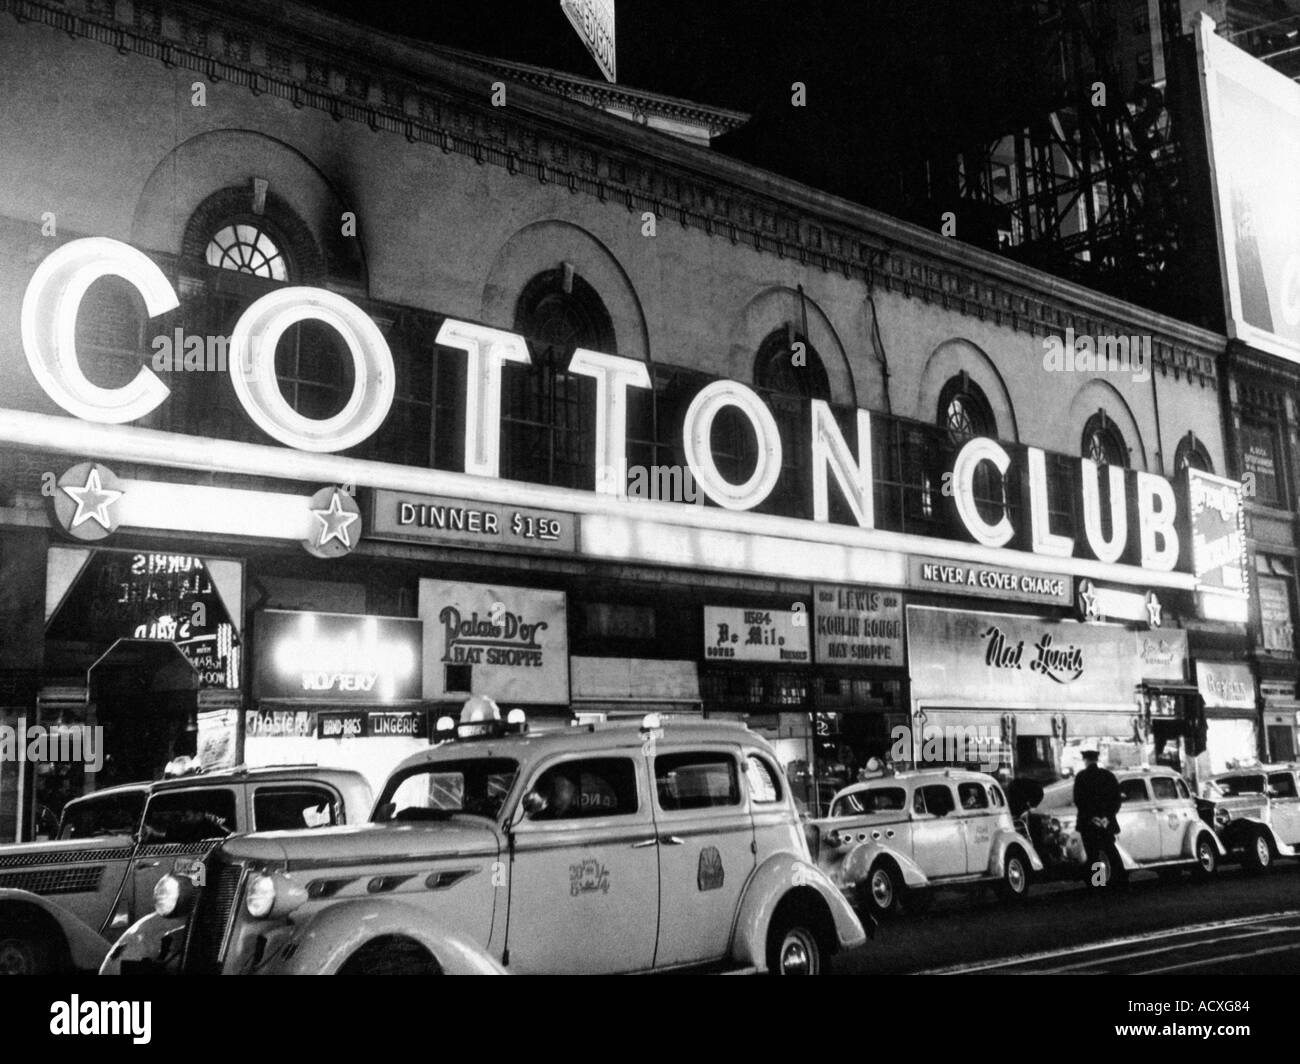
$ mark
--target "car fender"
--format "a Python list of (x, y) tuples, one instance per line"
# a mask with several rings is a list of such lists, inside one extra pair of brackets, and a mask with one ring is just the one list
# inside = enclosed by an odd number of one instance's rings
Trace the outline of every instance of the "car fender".
[(481, 945), (430, 920), (427, 911), (393, 900), (359, 899), (334, 904), (307, 918), (294, 931), (287, 943), (270, 962), (258, 970), (258, 974), (335, 974), (356, 950), (372, 939), (393, 935), (417, 941), (434, 956), (445, 974), (459, 975), (482, 974), (506, 974), (505, 970)]
[(867, 935), (844, 894), (824, 872), (811, 863), (791, 853), (779, 853), (770, 857), (754, 871), (744, 889), (733, 934), (731, 956), (738, 964), (765, 969), (768, 931), (777, 907), (794, 890), (815, 892), (828, 909), (836, 933), (838, 949), (845, 950), (854, 948), (865, 942)]
[(1026, 855), (1033, 872), (1043, 872), (1044, 864), (1031, 841), (1016, 831), (1001, 830), (996, 834), (991, 850), (988, 871), (990, 876), (1000, 878), (1004, 875), (1006, 854), (1012, 846), (1020, 848)]
[(66, 949), (66, 958), (75, 970), (97, 971), (109, 949), (109, 942), (93, 928), (71, 913), (44, 897), (28, 891), (10, 888), (0, 888), (0, 919), (11, 914), (21, 916), (20, 922), (28, 924), (41, 916), (30, 911), (34, 908), (41, 911), (57, 928), (62, 937), (62, 944)]
[(1291, 852), (1291, 845), (1283, 841), (1271, 824), (1261, 819), (1250, 817), (1239, 817), (1233, 819), (1216, 834), (1220, 842), (1227, 851), (1249, 846), (1255, 833), (1261, 830), (1268, 835), (1276, 853), (1287, 854)]
[(1227, 857), (1227, 850), (1215, 831), (1199, 819), (1190, 824), (1184, 836), (1181, 856), (1190, 859), (1195, 859), (1196, 847), (1201, 837), (1207, 835), (1211, 839), (1218, 857)]
[[(175, 974), (173, 967), (178, 971), (183, 949), (186, 921), (185, 917), (165, 917), (150, 912), (132, 924), (110, 948), (99, 969), (99, 975), (123, 975), (123, 963), (147, 966), (150, 974)], [(169, 948), (166, 963), (162, 958), (164, 940), (170, 935), (175, 935)]]
[(870, 839), (857, 845), (844, 857), (841, 874), (844, 883), (855, 886), (864, 881), (879, 858), (888, 857), (899, 869), (905, 886), (909, 888), (924, 888), (929, 886), (929, 880), (918, 864), (908, 855), (885, 842)]

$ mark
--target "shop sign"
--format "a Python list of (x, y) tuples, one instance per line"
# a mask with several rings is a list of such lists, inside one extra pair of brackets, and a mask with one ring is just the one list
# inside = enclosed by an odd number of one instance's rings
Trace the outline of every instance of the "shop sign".
[(919, 589), (963, 595), (994, 598), (1006, 601), (1018, 601), (1065, 605), (1071, 601), (1071, 579), (1065, 576), (985, 565), (964, 564), (950, 560), (914, 556), (909, 559), (909, 586)]
[(245, 711), (245, 738), (297, 738), (310, 737), (313, 733), (311, 710), (269, 710), (262, 709)]
[(319, 713), (317, 719), (317, 739), (346, 739), (363, 738), (368, 735), (368, 715), (364, 712), (357, 711), (342, 713)]
[(1186, 664), (1188, 653), (1187, 632), (1178, 628), (1163, 631), (1131, 633), (1143, 681), (1186, 682)]
[(904, 663), (903, 608), (901, 595), (897, 591), (850, 585), (819, 585), (814, 588), (814, 622), (816, 630), (816, 657), (819, 664), (852, 664), (902, 667)]
[(959, 611), (907, 606), (907, 637), (914, 698), (972, 706), (1033, 707), (1048, 709), (1133, 708), (1142, 665), (1129, 630), (1119, 626), (969, 611)]
[(1191, 551), (1198, 592), (1245, 598), (1248, 591), (1248, 561), (1242, 484), (1193, 469), (1188, 469), (1188, 490), (1191, 526)]
[(372, 737), (427, 738), (427, 715), (423, 712), (370, 712), (368, 719), (368, 734)]
[(575, 516), (561, 512), (517, 507), (507, 505), (376, 490), (373, 501), (372, 538), (401, 541), (451, 543), (496, 550), (506, 548), (571, 552), (576, 548)]
[(805, 664), (811, 661), (808, 617), (804, 610), (705, 606), (704, 611), (704, 657), (711, 661), (756, 662), (780, 664)]
[(1263, 646), (1266, 652), (1294, 655), (1294, 630), (1291, 605), (1290, 582), (1283, 578), (1258, 576), (1258, 593)]
[(419, 612), (424, 624), (424, 698), (433, 699), (453, 695), (483, 694), (490, 696), (507, 709), (506, 703), (568, 704), (569, 698), (569, 667), (565, 592), (423, 579), (419, 583)]
[(257, 613), (254, 696), (258, 698), (309, 700), (327, 703), (355, 703), (408, 701), (420, 699), (420, 658), (423, 624), (415, 619), (346, 614), (269, 610)]
[(1248, 665), (1235, 663), (1196, 662), (1197, 686), (1207, 708), (1234, 709), (1254, 711), (1256, 707), (1255, 682)]

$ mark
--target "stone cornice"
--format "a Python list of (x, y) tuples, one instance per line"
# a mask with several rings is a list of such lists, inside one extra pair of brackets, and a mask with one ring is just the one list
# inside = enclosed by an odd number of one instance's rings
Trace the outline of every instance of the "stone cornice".
[(1151, 335), (1154, 361), (1164, 375), (1213, 386), (1225, 338), (887, 216), (747, 164), (525, 84), (514, 86), (509, 108), (490, 107), (492, 74), (440, 51), (284, 0), (272, 3), (243, 0), (137, 0), (129, 5), (121, 0), (0, 0), (0, 9), (14, 16), (199, 73), (212, 82), (223, 81), (328, 113), (337, 121), (353, 121), (526, 177), (625, 206), (629, 212), (653, 211), (658, 219), (826, 271), (836, 271), (968, 316), (1045, 338), (1071, 328), (1079, 335)]

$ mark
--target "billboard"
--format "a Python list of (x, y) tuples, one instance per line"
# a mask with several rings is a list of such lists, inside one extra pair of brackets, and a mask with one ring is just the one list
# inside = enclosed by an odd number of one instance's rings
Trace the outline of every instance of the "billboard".
[(615, 0), (561, 0), (562, 10), (608, 81), (612, 83), (617, 82), (615, 20)]
[(1295, 175), (1300, 172), (1300, 85), (1215, 34), (1213, 21), (1202, 16), (1196, 25), (1197, 48), (1228, 334), (1259, 349), (1293, 361), (1300, 361), (1300, 199), (1295, 194)]

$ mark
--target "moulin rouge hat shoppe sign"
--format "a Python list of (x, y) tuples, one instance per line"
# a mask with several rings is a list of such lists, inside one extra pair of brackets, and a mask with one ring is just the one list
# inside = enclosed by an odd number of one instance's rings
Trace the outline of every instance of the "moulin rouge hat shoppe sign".
[[(871, 414), (856, 412), (857, 449), (851, 449), (828, 403), (810, 400), (813, 521), (752, 513), (773, 491), (782, 470), (782, 439), (774, 416), (758, 394), (742, 383), (718, 379), (699, 390), (685, 413), (682, 443), (690, 473), (718, 510), (642, 500), (629, 507), (625, 458), (628, 390), (652, 387), (647, 367), (639, 361), (584, 349), (575, 350), (567, 370), (595, 380), (594, 491), (498, 482), (503, 368), (532, 363), (525, 339), (511, 332), (447, 318), (436, 337), (438, 345), (463, 351), (467, 361), (464, 474), (348, 458), (336, 453), (366, 441), (384, 423), (397, 392), (394, 359), (382, 332), (360, 307), (336, 293), (313, 287), (286, 287), (261, 296), (242, 313), (230, 338), (231, 386), (251, 422), (290, 449), (126, 427), (166, 402), (171, 389), (144, 364), (130, 383), (109, 389), (92, 383), (81, 369), (75, 344), (77, 313), (88, 287), (101, 277), (118, 276), (137, 288), (151, 317), (176, 309), (180, 299), (162, 271), (144, 253), (111, 238), (83, 238), (53, 250), (35, 269), (21, 306), (22, 341), (27, 364), (48, 396), (80, 422), (40, 413), (0, 409), (0, 441), (105, 459), (407, 491), (544, 506), (584, 515), (581, 543), (588, 554), (710, 565), (793, 574), (790, 567), (854, 580), (874, 565), (876, 580), (905, 583), (905, 566), (883, 552), (915, 552), (937, 540), (875, 528)], [(955, 511), (974, 543), (950, 543), (944, 554), (958, 560), (1017, 564), (1013, 543), (1075, 575), (1134, 580), (1191, 590), (1195, 578), (1179, 569), (1178, 498), (1172, 484), (1161, 476), (1079, 460), (1080, 536), (1052, 532), (1049, 519), (1049, 481), (1045, 452), (1029, 446), (1013, 456), (994, 439), (967, 440), (957, 455), (950, 474)], [(296, 540), (326, 558), (352, 549), (361, 535), (360, 515), (347, 493), (320, 488), (313, 498), (282, 497), (286, 526), (270, 516), (275, 496), (189, 485), (195, 499), (208, 499), (209, 517), (196, 531), (239, 531)], [(289, 327), (312, 319), (336, 330), (352, 359), (354, 387), (342, 409), (329, 418), (307, 418), (285, 401), (275, 370), (275, 346)], [(758, 442), (756, 467), (744, 483), (731, 483), (719, 470), (709, 445), (715, 419), (727, 408), (745, 417)], [(986, 463), (1005, 477), (1016, 463), (1028, 489), (1023, 529), (1005, 511), (992, 521), (976, 506), (975, 475)], [(101, 484), (68, 485), (84, 492), (126, 491), (120, 502), (124, 526), (131, 504), (151, 511), (136, 526), (176, 528), (175, 507), (131, 499), (162, 487), (133, 481), (107, 489)], [(858, 527), (829, 523), (830, 481), (833, 477)], [(737, 558), (733, 536), (755, 535), (748, 557)], [(791, 561), (791, 539), (809, 548)], [(701, 529), (728, 534), (725, 541), (699, 534)]]

